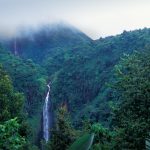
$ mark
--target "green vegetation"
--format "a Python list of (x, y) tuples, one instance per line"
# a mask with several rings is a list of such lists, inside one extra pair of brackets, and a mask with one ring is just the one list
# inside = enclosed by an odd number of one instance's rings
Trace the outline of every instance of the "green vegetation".
[(52, 149), (58, 150), (63, 149), (61, 150), (66, 150), (70, 144), (74, 141), (77, 135), (77, 131), (75, 131), (75, 130), (72, 126), (70, 121), (68, 111), (67, 113), (67, 108), (64, 106), (62, 106), (58, 111), (57, 115), (56, 119), (57, 118), (56, 126), (54, 128), (51, 132), (52, 135), (51, 140), (49, 144), (49, 149), (50, 149), (54, 150)]
[[(40, 117), (33, 118), (35, 117), (33, 116), (40, 116), (42, 109), (43, 101), (43, 97), (45, 94), (47, 76), (44, 73), (43, 69), (40, 68), (40, 66), (33, 63), (32, 60), (23, 60), (17, 56), (15, 56), (3, 48), (0, 48), (0, 62), (3, 66), (4, 69), (10, 77), (15, 90), (19, 92), (24, 94), (24, 97), (25, 101), (20, 102), (20, 103), (16, 101), (17, 96), (21, 96), (16, 93), (14, 98), (13, 101), (7, 100), (7, 101), (1, 97), (2, 98), (1, 103), (4, 101), (7, 104), (12, 103), (10, 109), (13, 109), (13, 111), (18, 111), (22, 108), (25, 115), (26, 116), (27, 116), (28, 121), (31, 126), (31, 127), (34, 132), (33, 132), (31, 136), (32, 140), (35, 136), (37, 137), (39, 131), (34, 131), (35, 128), (38, 129), (40, 128)], [(8, 80), (6, 84), (6, 86), (10, 86), (10, 80)], [(2, 85), (1, 91), (3, 91), (3, 88), (5, 88), (5, 85)], [(7, 93), (13, 93), (13, 92), (10, 88), (10, 91), (7, 91)], [(8, 96), (8, 99), (13, 96), (9, 95), (11, 96)], [(0, 75), (3, 75), (2, 71)], [(3, 113), (7, 113), (4, 110)], [(13, 114), (11, 111), (11, 115)], [(20, 105), (21, 107), (17, 106)]]
[(117, 97), (119, 103), (117, 108), (115, 111), (114, 125), (120, 130), (122, 130), (122, 132), (123, 138), (122, 135), (120, 139), (121, 145), (120, 143), (121, 148), (136, 149), (144, 149), (145, 147), (145, 142), (146, 138), (149, 134), (150, 128), (150, 117), (149, 119), (150, 110), (149, 106), (150, 106), (150, 56), (150, 51), (148, 48), (148, 50), (141, 53), (136, 52), (130, 56), (126, 55), (124, 57), (121, 61), (116, 67), (116, 77), (115, 88), (117, 92), (117, 96), (115, 98)]
[(13, 55), (2, 48), (0, 48), (0, 62), (11, 78), (11, 79), (16, 90), (20, 92), (24, 93), (26, 101), (27, 104), (25, 106), (27, 107), (26, 110), (30, 116), (35, 112), (37, 111), (35, 110), (38, 105), (42, 100), (45, 90), (46, 81), (44, 81), (48, 78), (44, 75), (44, 73), (43, 69), (39, 68), (41, 67), (37, 65), (32, 62), (32, 60), (23, 60)]
[[(21, 132), (21, 129), (23, 126), (24, 121), (21, 119), (21, 115), (23, 100), (24, 100), (23, 95), (19, 93), (14, 91), (12, 84), (9, 77), (6, 73), (7, 72), (3, 71), (2, 67), (0, 67), (0, 108), (0, 149), (5, 149), (9, 150), (11, 149), (18, 150), (23, 147), (26, 142), (25, 138), (27, 137), (26, 132), (27, 129), (24, 129), (24, 132)], [(17, 116), (19, 120), (19, 124), (16, 118)], [(15, 119), (12, 119), (13, 118)]]
[(81, 150), (89, 150), (90, 149), (93, 142), (94, 136), (94, 134), (86, 134), (84, 135), (77, 140), (72, 144), (68, 150), (78, 150), (76, 149)]
[[(94, 41), (81, 32), (71, 27), (59, 26), (53, 29), (46, 27), (34, 32), (29, 35), (24, 33), (16, 38), (17, 48), (15, 54), (13, 49), (14, 39), (2, 41), (0, 51), (0, 62), (2, 65), (0, 68), (0, 135), (0, 149), (38, 149), (34, 144), (38, 145), (41, 141), (40, 137), (42, 110), (46, 92), (46, 84), (50, 81), (52, 82), (50, 94), (55, 118), (55, 122), (54, 126), (51, 130), (51, 139), (48, 143), (42, 142), (42, 148), (55, 150), (80, 149), (84, 149), (101, 150), (116, 150), (127, 149), (144, 150), (149, 141), (150, 125), (150, 43), (150, 29), (137, 30), (130, 32), (125, 31), (120, 35), (103, 38)], [(9, 144), (4, 143), (6, 138), (9, 139)], [(15, 133), (12, 137), (12, 132)]]
[(1, 100), (0, 107), (0, 122), (2, 122), (17, 116), (19, 117), (20, 113), (22, 109), (23, 99), (23, 95), (19, 93), (15, 92), (14, 91), (12, 84), (9, 77), (2, 69), (2, 67), (0, 67), (0, 90), (1, 88), (0, 93), (0, 102)]
[(17, 118), (6, 121), (3, 125), (0, 125), (0, 149), (3, 150), (3, 149), (10, 150), (10, 149), (17, 150), (23, 149), (24, 144), (25, 146), (26, 141), (24, 137), (23, 137), (19, 134), (19, 130), (20, 126), (17, 121), (16, 119)]

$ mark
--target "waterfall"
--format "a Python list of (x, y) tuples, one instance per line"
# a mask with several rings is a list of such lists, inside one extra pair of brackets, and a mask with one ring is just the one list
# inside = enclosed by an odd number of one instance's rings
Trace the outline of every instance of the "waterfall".
[(49, 126), (50, 128), (49, 123), (50, 123), (49, 120), (49, 98), (50, 88), (50, 84), (46, 85), (48, 86), (48, 91), (46, 96), (44, 105), (43, 110), (43, 137), (47, 143), (48, 139), (49, 141)]

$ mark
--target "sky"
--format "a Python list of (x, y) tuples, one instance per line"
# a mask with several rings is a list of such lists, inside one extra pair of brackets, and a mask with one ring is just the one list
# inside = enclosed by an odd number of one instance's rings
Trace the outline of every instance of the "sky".
[(146, 27), (150, 27), (150, 0), (0, 0), (0, 33), (5, 34), (12, 35), (18, 30), (20, 26), (29, 26), (36, 27), (42, 24), (48, 24), (62, 21), (70, 24), (74, 26), (79, 29), (92, 38), (95, 39), (102, 37), (119, 34), (125, 30), (127, 31)]

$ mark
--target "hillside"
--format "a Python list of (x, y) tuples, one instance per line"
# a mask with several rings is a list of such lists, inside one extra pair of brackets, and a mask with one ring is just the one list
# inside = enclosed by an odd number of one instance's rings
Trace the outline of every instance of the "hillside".
[[(44, 26), (40, 29), (35, 31), (22, 32), (14, 39), (5, 40), (5, 42), (1, 42), (2, 46), (0, 53), (0, 62), (8, 73), (12, 79), (15, 89), (20, 92), (23, 92), (26, 98), (25, 109), (31, 119), (32, 125), (34, 120), (33, 117), (36, 116), (37, 120), (41, 120), (40, 115), (46, 90), (45, 88), (46, 82), (51, 81), (52, 82), (51, 97), (54, 108), (54, 111), (58, 109), (60, 105), (65, 104), (71, 114), (73, 123), (76, 127), (80, 127), (83, 119), (88, 119), (92, 122), (99, 122), (108, 127), (111, 121), (110, 107), (109, 105), (113, 100), (112, 90), (108, 85), (113, 79), (113, 70), (115, 65), (117, 64), (124, 53), (131, 54), (134, 50), (141, 51), (150, 45), (150, 29), (144, 28), (146, 29), (131, 31), (125, 31), (119, 35), (93, 40), (77, 29), (65, 25), (61, 26), (59, 25), (54, 27)], [(16, 48), (13, 47), (16, 41)]]

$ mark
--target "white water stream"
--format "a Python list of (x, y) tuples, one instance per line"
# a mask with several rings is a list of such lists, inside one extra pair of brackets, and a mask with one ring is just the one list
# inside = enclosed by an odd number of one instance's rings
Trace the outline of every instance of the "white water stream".
[(49, 141), (49, 98), (50, 88), (50, 84), (46, 85), (48, 86), (48, 91), (45, 99), (45, 103), (43, 109), (43, 137), (47, 143), (48, 139)]

